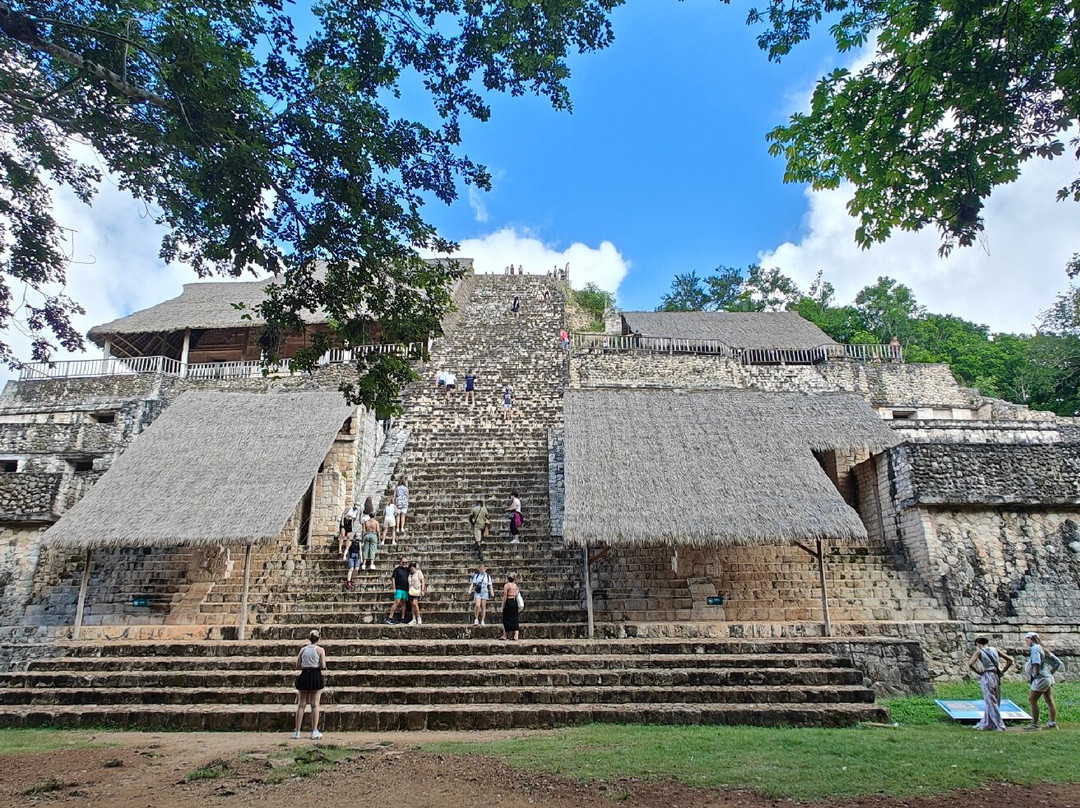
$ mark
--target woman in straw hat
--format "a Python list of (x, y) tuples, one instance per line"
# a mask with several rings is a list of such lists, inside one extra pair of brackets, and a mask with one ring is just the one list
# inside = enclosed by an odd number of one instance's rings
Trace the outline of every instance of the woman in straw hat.
[(312, 705), (312, 724), (311, 739), (316, 740), (323, 736), (318, 729), (320, 709), (321, 692), (324, 688), (323, 670), (326, 666), (324, 649), (319, 645), (320, 633), (316, 630), (312, 630), (309, 635), (309, 644), (304, 646), (299, 652), (296, 665), (301, 671), (296, 681), (296, 688), (298, 692), (298, 705), (295, 718), (295, 729), (291, 736), (292, 739), (299, 739), (304, 715), (307, 705)]

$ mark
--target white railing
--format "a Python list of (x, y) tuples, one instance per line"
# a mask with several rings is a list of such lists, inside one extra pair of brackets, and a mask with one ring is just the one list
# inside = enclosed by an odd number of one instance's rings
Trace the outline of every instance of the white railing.
[(714, 354), (732, 357), (732, 350), (726, 345), (716, 340), (691, 340), (651, 337), (645, 337), (637, 335), (617, 335), (576, 332), (570, 335), (572, 347), (602, 352), (623, 352), (636, 350), (661, 353), (683, 353)]
[(581, 332), (571, 333), (571, 346), (593, 352), (625, 352), (640, 351), (653, 353), (686, 354), (705, 354), (729, 357), (743, 364), (815, 364), (829, 360), (850, 359), (875, 362), (882, 361), (903, 363), (903, 352), (900, 346), (884, 344), (828, 345), (811, 348), (772, 349), (746, 348), (737, 350), (718, 340), (699, 340)]
[(829, 357), (828, 346), (807, 349), (744, 349), (736, 353), (736, 357), (742, 365), (805, 364), (815, 364), (826, 361)]
[[(141, 374), (159, 374), (196, 379), (232, 379), (263, 375), (264, 370), (271, 375), (291, 373), (290, 359), (281, 359), (269, 367), (256, 360), (226, 362), (183, 364), (177, 360), (162, 356), (140, 357), (25, 363), (20, 368), (19, 381), (108, 376), (127, 376)], [(419, 358), (422, 354), (423, 343), (393, 344), (368, 344), (350, 349), (332, 349), (319, 360), (320, 365), (349, 363), (364, 355), (398, 355), (408, 358)]]
[(843, 357), (864, 361), (885, 361), (899, 363), (904, 363), (903, 347), (899, 345), (885, 344), (852, 344), (842, 346), (844, 350)]
[(176, 360), (161, 356), (140, 357), (61, 361), (52, 363), (44, 362), (24, 363), (20, 369), (20, 380), (33, 380), (122, 375), (153, 374), (180, 375), (181, 363)]

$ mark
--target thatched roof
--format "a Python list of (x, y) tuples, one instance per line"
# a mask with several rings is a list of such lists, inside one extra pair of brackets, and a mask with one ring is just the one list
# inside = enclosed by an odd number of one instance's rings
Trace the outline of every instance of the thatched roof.
[(735, 349), (810, 349), (837, 344), (815, 325), (795, 312), (623, 312), (622, 317), (630, 333), (639, 333), (643, 336), (674, 339), (719, 341)]
[[(247, 328), (264, 322), (254, 314), (254, 308), (266, 299), (265, 290), (271, 279), (246, 282), (204, 282), (184, 284), (182, 295), (90, 329), (87, 336), (101, 346), (107, 338), (120, 334), (169, 333), (191, 329)], [(325, 322), (323, 314), (305, 312), (304, 318), (307, 323)], [(245, 310), (237, 310), (233, 304), (245, 304)], [(253, 319), (242, 319), (245, 314)]]
[(813, 455), (811, 450), (862, 449), (876, 452), (897, 444), (899, 440), (861, 397), (850, 394), (801, 395), (730, 390), (709, 391), (595, 389), (567, 391), (565, 402), (565, 511), (563, 534), (569, 544), (718, 546), (866, 537), (865, 529), (854, 509), (848, 507)]
[[(241, 282), (216, 281), (185, 284), (180, 296), (107, 323), (92, 327), (88, 333), (89, 338), (100, 346), (112, 335), (158, 333), (169, 333), (191, 329), (247, 328), (265, 323), (254, 312), (255, 307), (266, 300), (265, 288), (272, 282), (280, 282), (280, 278), (267, 278), (262, 280)], [(315, 312), (302, 312), (302, 319), (309, 324), (324, 323), (328, 319), (322, 310)], [(429, 264), (445, 264), (453, 259), (426, 259)], [(472, 259), (457, 259), (458, 263), (468, 267), (472, 265)], [(245, 304), (245, 310), (238, 310), (234, 304)]]
[(186, 392), (170, 405), (125, 451), (94, 486), (43, 537), (47, 545), (69, 547), (161, 547), (274, 542), (305, 493), (344, 423), (355, 411), (338, 392), (264, 393)]

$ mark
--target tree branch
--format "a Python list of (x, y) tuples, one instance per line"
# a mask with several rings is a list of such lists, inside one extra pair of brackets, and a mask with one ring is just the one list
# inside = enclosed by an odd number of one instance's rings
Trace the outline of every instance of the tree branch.
[(9, 37), (25, 45), (38, 53), (44, 53), (56, 59), (93, 75), (133, 102), (149, 104), (167, 110), (174, 110), (176, 105), (162, 96), (128, 81), (122, 76), (94, 62), (89, 61), (79, 54), (56, 45), (44, 39), (38, 32), (35, 18), (24, 13), (12, 9), (4, 3), (0, 3), (0, 30)]

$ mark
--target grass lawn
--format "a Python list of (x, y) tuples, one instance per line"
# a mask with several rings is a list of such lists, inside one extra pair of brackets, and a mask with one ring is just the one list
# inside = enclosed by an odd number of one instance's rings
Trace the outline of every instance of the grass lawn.
[[(977, 787), (992, 781), (1025, 784), (1037, 782), (1080, 782), (1080, 683), (1061, 683), (1055, 689), (1060, 731), (979, 733), (948, 720), (930, 697), (898, 699), (885, 702), (899, 726), (816, 729), (695, 726), (590, 725), (489, 743), (443, 743), (426, 745), (424, 749), (448, 753), (492, 755), (506, 759), (513, 766), (585, 779), (648, 778), (671, 777), (691, 785), (712, 788), (748, 788), (773, 796), (808, 800), (878, 794), (898, 796), (939, 794), (955, 789)], [(937, 698), (979, 698), (978, 685), (960, 683), (939, 687)], [(1009, 682), (1003, 696), (1026, 708), (1026, 685)]]
[(93, 742), (86, 740), (86, 733), (81, 733), (58, 730), (42, 729), (0, 729), (0, 756), (43, 753), (64, 749), (86, 749), (107, 747), (107, 743)]

